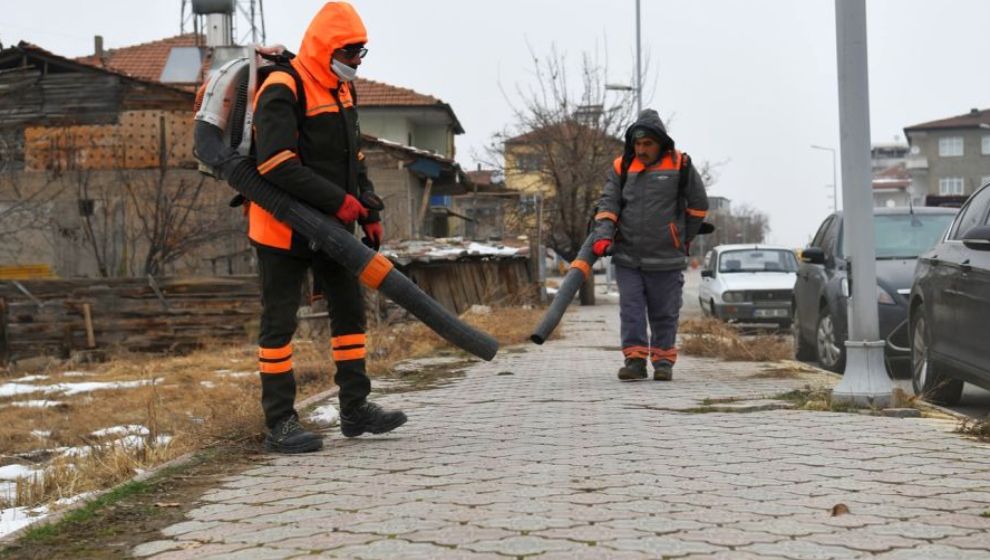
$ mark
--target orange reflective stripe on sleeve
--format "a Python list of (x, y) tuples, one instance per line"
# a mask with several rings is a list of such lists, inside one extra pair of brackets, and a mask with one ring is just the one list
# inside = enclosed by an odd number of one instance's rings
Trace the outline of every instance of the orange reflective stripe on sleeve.
[(343, 350), (333, 350), (332, 355), (334, 361), (343, 361), (363, 359), (366, 357), (366, 348), (362, 346), (360, 347)]
[(605, 219), (610, 220), (617, 223), (618, 218), (617, 214), (607, 211), (601, 211), (596, 214), (594, 220), (601, 220)]
[(358, 333), (356, 334), (351, 334), (338, 336), (331, 339), (332, 348), (336, 349), (351, 346), (365, 345), (366, 341), (366, 335), (362, 333)]
[(675, 224), (672, 222), (668, 224), (669, 226), (670, 234), (675, 248), (680, 248), (681, 244), (679, 237), (679, 233)]
[(388, 259), (380, 254), (375, 254), (359, 275), (360, 282), (366, 286), (373, 289), (377, 289), (394, 266)]
[(296, 154), (289, 150), (283, 150), (257, 166), (258, 173), (263, 175), (266, 174), (283, 163), (296, 157)]
[(694, 217), (703, 218), (707, 216), (707, 211), (703, 210), (699, 210), (690, 208), (686, 208), (686, 213), (690, 216)]
[(269, 348), (259, 347), (258, 357), (261, 359), (274, 360), (282, 360), (291, 357), (292, 353), (292, 348), (291, 343), (282, 347), (276, 348)]
[(586, 262), (582, 260), (578, 259), (574, 259), (571, 264), (570, 268), (580, 270), (587, 280), (591, 275), (591, 269), (590, 265)]

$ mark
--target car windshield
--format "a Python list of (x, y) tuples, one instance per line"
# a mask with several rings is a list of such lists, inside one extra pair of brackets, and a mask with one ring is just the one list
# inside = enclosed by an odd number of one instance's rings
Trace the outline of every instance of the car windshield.
[(766, 272), (795, 272), (799, 268), (795, 256), (791, 251), (767, 249), (747, 249), (745, 250), (734, 250), (722, 252), (719, 259), (719, 273)]
[(954, 218), (954, 214), (888, 214), (875, 216), (876, 254), (877, 259), (913, 259), (934, 246)]

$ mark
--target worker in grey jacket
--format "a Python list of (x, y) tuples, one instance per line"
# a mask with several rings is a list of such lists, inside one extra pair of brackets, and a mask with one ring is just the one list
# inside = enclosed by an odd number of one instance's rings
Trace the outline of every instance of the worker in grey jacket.
[[(708, 202), (703, 182), (686, 154), (677, 151), (657, 112), (646, 109), (626, 131), (624, 154), (614, 161), (595, 215), (595, 234), (594, 251), (597, 256), (612, 254), (620, 298), (621, 340), (625, 363), (617, 375), (623, 382), (647, 378), (646, 358), (652, 361), (655, 380), (670, 381), (677, 354), (675, 343), (679, 311), (682, 302), (683, 272), (688, 263), (688, 246), (698, 233), (708, 209)], [(652, 335), (647, 339), (647, 321)]]

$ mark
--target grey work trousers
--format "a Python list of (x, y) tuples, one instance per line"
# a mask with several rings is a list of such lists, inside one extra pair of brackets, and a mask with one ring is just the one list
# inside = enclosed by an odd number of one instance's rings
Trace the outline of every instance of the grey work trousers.
[[(680, 307), (681, 307), (684, 278), (682, 270), (664, 271), (646, 271), (616, 264), (615, 271), (620, 300), (621, 342), (623, 353), (626, 358), (649, 358), (655, 363), (662, 359), (674, 364), (677, 356), (675, 345)], [(647, 322), (649, 323), (650, 334), (647, 338)]]

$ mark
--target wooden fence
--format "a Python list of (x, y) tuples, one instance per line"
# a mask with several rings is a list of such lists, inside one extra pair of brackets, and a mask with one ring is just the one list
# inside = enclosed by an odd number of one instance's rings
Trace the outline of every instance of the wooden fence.
[[(51, 279), (0, 281), (0, 364), (35, 356), (67, 357), (74, 351), (119, 348), (140, 352), (183, 351), (213, 342), (249, 343), (249, 333), (255, 332), (260, 310), (260, 297), (257, 279), (253, 275), (205, 278), (117, 279)], [(535, 290), (530, 280), (525, 257), (473, 259), (434, 263), (409, 263), (398, 267), (445, 307), (459, 314), (476, 304), (516, 304), (533, 301)]]

